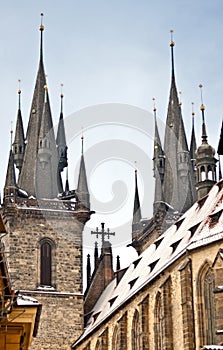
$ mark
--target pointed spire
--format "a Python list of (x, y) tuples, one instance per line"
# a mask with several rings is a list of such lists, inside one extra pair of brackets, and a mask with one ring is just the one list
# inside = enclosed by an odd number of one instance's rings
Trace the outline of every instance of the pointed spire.
[(116, 271), (120, 270), (121, 268), (120, 261), (120, 257), (121, 256), (117, 255), (116, 266)]
[[(173, 31), (171, 31), (171, 41), (170, 45), (171, 49), (171, 83), (167, 117), (166, 122), (164, 146), (165, 160), (165, 168), (163, 184), (163, 188), (164, 202), (173, 207), (175, 211), (182, 213), (193, 204), (194, 200), (193, 177), (194, 176), (191, 164), (188, 163), (187, 159), (189, 158), (188, 153), (189, 153), (186, 136), (182, 115), (181, 106), (181, 101), (179, 101), (175, 80), (174, 61), (174, 54), (173, 52), (174, 44), (172, 35)], [(181, 168), (181, 159), (184, 159), (184, 163)], [(188, 175), (185, 179), (185, 173), (188, 172)], [(184, 190), (181, 189), (183, 185)]]
[(19, 84), (18, 95), (18, 110), (17, 117), (15, 134), (13, 146), (14, 160), (17, 168), (21, 171), (25, 149), (25, 141), (23, 124), (21, 110), (21, 93), (20, 84), (21, 80), (18, 80)]
[(175, 77), (174, 68), (174, 49), (173, 49), (175, 45), (174, 41), (173, 40), (173, 32), (175, 31), (171, 30), (170, 29), (171, 39), (170, 43), (171, 51), (171, 59), (172, 75), (172, 79), (176, 78)]
[(223, 120), (222, 123), (220, 137), (218, 147), (217, 153), (220, 155), (223, 155)]
[(155, 104), (155, 98), (153, 98), (154, 105), (153, 109), (154, 117), (154, 123), (155, 127), (154, 136), (154, 148), (153, 165), (155, 184), (154, 205), (153, 203), (154, 210), (154, 214), (160, 207), (160, 203), (163, 202), (163, 195), (162, 184), (164, 175), (165, 159), (163, 149), (162, 149), (160, 137), (158, 129), (156, 113), (157, 110)]
[(90, 258), (90, 254), (87, 254), (87, 288), (89, 287), (91, 278), (91, 265)]
[(14, 159), (12, 150), (11, 148), (9, 155), (8, 165), (6, 177), (4, 191), (4, 200), (8, 197), (10, 197), (15, 194), (15, 193), (17, 189), (16, 179), (14, 163)]
[(194, 123), (194, 119), (195, 115), (194, 110), (194, 104), (192, 101), (192, 129), (191, 134), (190, 151), (190, 157), (193, 163), (193, 169), (194, 167), (195, 153), (197, 148), (195, 132)]
[(202, 143), (207, 143), (207, 134), (206, 130), (205, 117), (204, 113), (205, 109), (205, 107), (203, 103), (203, 95), (202, 90), (203, 86), (201, 83), (199, 86), (201, 94), (201, 104), (200, 109), (202, 113)]
[(137, 169), (135, 169), (135, 191), (134, 204), (133, 213), (132, 230), (133, 232), (138, 230), (139, 228), (139, 224), (142, 217), (141, 214), (141, 210), (139, 196), (138, 190), (137, 173)]
[(219, 170), (219, 176), (218, 180), (220, 181), (222, 179), (222, 175), (221, 166), (220, 155), (218, 155), (218, 159), (219, 163), (218, 162)]
[(68, 193), (70, 191), (69, 187), (68, 172), (68, 166), (66, 169), (66, 177), (65, 188), (65, 192)]
[[(26, 144), (24, 156), (24, 160), (22, 165), (21, 172), (19, 178), (19, 187), (23, 189), (30, 195), (36, 196), (36, 162), (39, 144), (39, 135), (41, 122), (43, 113), (44, 101), (45, 96), (44, 87), (46, 84), (46, 78), (44, 69), (43, 58), (43, 33), (44, 27), (41, 21), (40, 30), (41, 34), (40, 39), (40, 58), (38, 70), (32, 102), (30, 114), (27, 131), (26, 138)], [(41, 14), (41, 18), (43, 17)]]
[(86, 171), (84, 158), (83, 147), (83, 142), (84, 138), (82, 135), (81, 140), (82, 145), (81, 152), (81, 157), (79, 174), (77, 190), (77, 195), (79, 200), (86, 208), (90, 209), (90, 197), (88, 188)]
[(43, 61), (43, 33), (44, 29), (43, 20), (43, 13), (41, 13), (41, 23), (39, 29), (41, 34), (40, 41), (40, 61)]
[(59, 121), (58, 126), (56, 142), (57, 146), (58, 155), (59, 159), (59, 163), (58, 168), (59, 166), (59, 171), (63, 171), (64, 168), (67, 167), (67, 149), (66, 140), (64, 123), (63, 114), (63, 101), (64, 95), (62, 92), (63, 84), (61, 84), (61, 96), (60, 94), (61, 102), (61, 108)]
[(95, 240), (94, 255), (94, 268), (96, 271), (98, 264), (99, 260), (98, 245), (98, 244)]

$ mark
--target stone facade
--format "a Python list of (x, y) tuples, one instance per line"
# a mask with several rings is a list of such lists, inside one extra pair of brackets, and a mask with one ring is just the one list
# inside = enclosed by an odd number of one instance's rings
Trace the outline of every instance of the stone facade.
[[(71, 337), (76, 340), (83, 330), (83, 305), (82, 282), (82, 232), (84, 224), (89, 218), (89, 211), (85, 209), (75, 202), (54, 200), (39, 200), (14, 197), (10, 201), (5, 203), (2, 212), (7, 229), (7, 234), (5, 238), (5, 243), (6, 249), (9, 253), (8, 259), (13, 287), (16, 290), (20, 290), (24, 294), (37, 298), (42, 305), (42, 312), (38, 337), (34, 340), (31, 350), (65, 349), (64, 350), (70, 349)], [(41, 244), (45, 241), (49, 242), (52, 248), (51, 275), (52, 282), (51, 285), (41, 285)]]
[[(173, 265), (168, 267), (157, 279), (143, 288), (126, 303), (120, 306), (118, 310), (96, 328), (92, 333), (85, 337), (83, 341), (72, 348), (76, 350), (119, 350), (123, 349), (134, 350), (173, 350), (177, 349), (192, 350), (197, 350), (207, 343), (210, 336), (215, 343), (219, 343), (223, 340), (222, 327), (223, 317), (222, 315), (223, 299), (217, 284), (222, 284), (223, 262), (220, 248), (223, 244), (223, 240), (210, 246), (195, 250), (194, 252), (187, 253)], [(213, 309), (204, 309), (207, 301), (207, 283), (211, 283), (215, 285), (212, 292)], [(213, 313), (214, 317), (212, 319), (214, 326), (212, 330), (208, 324), (209, 314)], [(105, 334), (107, 339), (105, 344)]]

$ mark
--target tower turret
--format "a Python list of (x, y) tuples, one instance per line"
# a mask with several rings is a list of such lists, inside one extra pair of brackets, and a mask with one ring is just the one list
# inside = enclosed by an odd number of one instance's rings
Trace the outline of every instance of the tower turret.
[(16, 125), (15, 137), (14, 140), (13, 147), (14, 161), (16, 166), (19, 170), (20, 173), (22, 167), (24, 154), (25, 150), (25, 141), (23, 123), (22, 119), (21, 106), (21, 90), (19, 87), (18, 92), (18, 109)]
[(205, 115), (205, 107), (203, 103), (202, 88), (203, 86), (200, 84), (199, 86), (201, 90), (201, 104), (200, 108), (202, 115), (202, 144), (198, 148), (196, 152), (196, 159), (197, 177), (197, 181), (196, 188), (197, 186), (198, 199), (199, 199), (206, 195), (214, 184), (216, 183), (216, 166), (217, 160), (214, 156), (215, 152), (214, 148), (208, 144), (207, 139), (208, 139), (206, 130)]
[(15, 201), (11, 198), (14, 197), (16, 195), (17, 191), (16, 177), (15, 174), (14, 159), (12, 150), (11, 148), (9, 155), (9, 157), (7, 171), (4, 189), (4, 202), (7, 201), (11, 201), (9, 200)]

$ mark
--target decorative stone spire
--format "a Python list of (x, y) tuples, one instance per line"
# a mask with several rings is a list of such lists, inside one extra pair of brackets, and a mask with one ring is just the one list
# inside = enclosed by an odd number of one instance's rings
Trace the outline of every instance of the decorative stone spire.
[(67, 194), (70, 190), (69, 186), (68, 173), (68, 168), (67, 166), (66, 173), (66, 178), (65, 187), (65, 191)]
[[(171, 29), (171, 40), (170, 44), (171, 50), (171, 82), (169, 102), (166, 124), (164, 145), (165, 161), (165, 168), (163, 186), (164, 202), (173, 207), (175, 211), (181, 213), (188, 209), (192, 205), (195, 200), (193, 188), (192, 168), (187, 159), (189, 154), (183, 120), (181, 110), (181, 103), (178, 98), (178, 96), (175, 79), (174, 62), (174, 51), (173, 32)], [(180, 160), (184, 161), (183, 168)], [(182, 191), (182, 185), (184, 186), (185, 192)], [(185, 177), (186, 172), (188, 176)]]
[[(19, 86), (18, 93), (18, 111), (17, 115), (16, 128), (14, 141), (13, 146), (14, 160), (17, 168), (21, 171), (25, 149), (25, 141), (23, 125), (21, 110), (21, 90)], [(20, 79), (19, 82), (20, 84)]]
[(222, 120), (221, 132), (218, 146), (218, 150), (217, 151), (218, 155), (223, 155), (223, 122)]
[(139, 230), (139, 226), (141, 218), (142, 218), (141, 214), (141, 210), (139, 196), (138, 190), (137, 173), (137, 169), (135, 169), (135, 192), (134, 203), (133, 214), (132, 229), (133, 237), (134, 239), (135, 232)]
[[(59, 121), (58, 125), (57, 136), (56, 141), (58, 154), (59, 162), (58, 167), (60, 172), (62, 172), (65, 167), (67, 167), (68, 163), (67, 162), (67, 149), (66, 140), (64, 123), (63, 114), (63, 101), (64, 95), (61, 90), (61, 96), (60, 94), (61, 100), (61, 108)], [(61, 84), (61, 89), (63, 86), (63, 84)]]
[(161, 143), (160, 137), (158, 129), (156, 113), (157, 110), (155, 104), (155, 98), (153, 98), (154, 104), (153, 110), (154, 116), (154, 123), (155, 127), (154, 138), (154, 148), (153, 163), (153, 167), (155, 182), (155, 191), (153, 209), (154, 207), (154, 215), (160, 208), (161, 202), (162, 204), (164, 199), (163, 196), (163, 192), (162, 187), (164, 175), (165, 163), (165, 158)]
[(216, 183), (216, 167), (217, 159), (213, 156), (215, 155), (215, 151), (213, 147), (209, 145), (207, 139), (208, 139), (206, 130), (205, 115), (205, 107), (203, 103), (202, 85), (200, 83), (199, 87), (201, 92), (201, 104), (200, 108), (202, 115), (202, 144), (198, 148), (196, 152), (196, 157), (197, 179), (197, 185), (196, 183), (198, 198), (199, 199), (206, 195), (214, 184)]
[(80, 166), (78, 182), (77, 190), (76, 192), (79, 200), (86, 208), (90, 209), (90, 197), (88, 188), (86, 171), (84, 157), (83, 144), (84, 138), (82, 135), (81, 139), (82, 145), (81, 155)]
[(86, 267), (87, 271), (87, 288), (89, 288), (91, 279), (91, 265), (90, 258), (90, 254), (88, 254), (87, 257), (87, 269)]
[(192, 101), (192, 129), (191, 134), (190, 151), (190, 156), (193, 166), (193, 170), (195, 165), (194, 163), (195, 161), (195, 152), (197, 148), (195, 132), (194, 123), (194, 119), (195, 115), (194, 110), (194, 104)]
[(6, 177), (4, 191), (4, 201), (8, 199), (7, 198), (11, 197), (15, 195), (17, 190), (16, 177), (15, 173), (14, 160), (12, 149), (11, 148), (9, 155), (8, 165)]
[(96, 271), (99, 261), (98, 246), (98, 244), (95, 240), (94, 255), (94, 268)]
[(117, 255), (116, 260), (116, 271), (119, 271), (121, 268), (120, 261), (120, 257), (121, 256)]
[(35, 86), (32, 102), (30, 115), (28, 125), (26, 136), (26, 146), (24, 156), (24, 160), (22, 165), (21, 172), (19, 178), (19, 187), (26, 191), (30, 195), (36, 196), (36, 162), (39, 144), (39, 136), (41, 121), (43, 113), (44, 101), (44, 87), (46, 84), (46, 79), (43, 62), (43, 35), (44, 27), (42, 21), (43, 16), (41, 13), (41, 24), (39, 29), (41, 34), (40, 39), (40, 55), (39, 66)]

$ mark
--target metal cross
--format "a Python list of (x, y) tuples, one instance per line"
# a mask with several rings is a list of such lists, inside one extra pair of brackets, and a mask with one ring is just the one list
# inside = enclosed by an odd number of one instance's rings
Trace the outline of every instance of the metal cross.
[(102, 249), (104, 246), (105, 238), (106, 234), (108, 239), (109, 239), (111, 235), (114, 236), (115, 236), (115, 232), (110, 232), (109, 227), (106, 232), (105, 229), (105, 223), (101, 223), (101, 232), (99, 232), (98, 227), (96, 227), (96, 231), (91, 231), (91, 234), (95, 234), (97, 239), (101, 234), (102, 244)]

